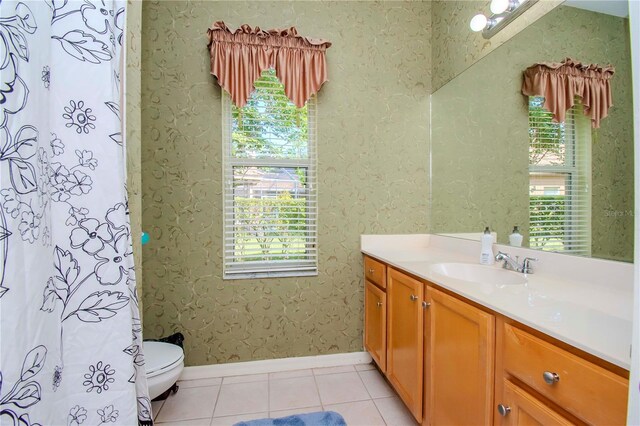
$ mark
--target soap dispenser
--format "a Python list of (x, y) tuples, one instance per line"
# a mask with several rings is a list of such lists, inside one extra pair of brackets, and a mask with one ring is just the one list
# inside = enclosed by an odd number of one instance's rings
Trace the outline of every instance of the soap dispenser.
[(522, 246), (523, 238), (522, 234), (519, 231), (518, 226), (514, 226), (512, 233), (509, 236), (509, 243), (511, 246), (520, 247)]
[(489, 228), (490, 227), (486, 227), (483, 234), (481, 238), (481, 247), (480, 264), (486, 265), (490, 265), (494, 263), (494, 259), (492, 247), (493, 241), (493, 237)]

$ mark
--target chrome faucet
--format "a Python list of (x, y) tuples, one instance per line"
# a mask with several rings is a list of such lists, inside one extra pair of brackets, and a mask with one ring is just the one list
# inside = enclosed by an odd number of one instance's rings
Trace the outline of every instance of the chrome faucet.
[(519, 262), (519, 258), (517, 255), (515, 260), (505, 253), (499, 251), (495, 258), (496, 261), (503, 261), (503, 268), (526, 274), (533, 274), (533, 268), (531, 265), (531, 261), (537, 261), (538, 259), (533, 258), (525, 257), (521, 265)]

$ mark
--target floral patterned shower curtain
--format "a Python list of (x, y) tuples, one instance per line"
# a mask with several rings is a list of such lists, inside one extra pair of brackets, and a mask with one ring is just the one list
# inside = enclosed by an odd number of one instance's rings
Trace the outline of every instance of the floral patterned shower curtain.
[(60, 0), (14, 1), (0, 0), (0, 275), (0, 425), (46, 425), (151, 424), (150, 403), (147, 395), (126, 193), (122, 123), (122, 70), (125, 12), (125, 0)]

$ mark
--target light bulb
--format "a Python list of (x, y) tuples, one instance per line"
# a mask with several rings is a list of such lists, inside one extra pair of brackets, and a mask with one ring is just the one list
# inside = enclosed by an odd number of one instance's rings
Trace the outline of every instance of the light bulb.
[(490, 9), (493, 14), (500, 14), (505, 12), (509, 7), (510, 1), (508, 0), (492, 0), (490, 5)]
[(471, 19), (470, 23), (470, 27), (472, 31), (477, 32), (481, 31), (486, 27), (487, 23), (488, 22), (487, 17), (482, 14), (477, 14)]

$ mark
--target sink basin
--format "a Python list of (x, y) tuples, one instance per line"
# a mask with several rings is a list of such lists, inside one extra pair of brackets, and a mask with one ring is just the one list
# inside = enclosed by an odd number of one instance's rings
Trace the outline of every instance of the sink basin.
[(519, 285), (527, 283), (527, 279), (522, 274), (490, 266), (466, 263), (439, 263), (431, 266), (430, 268), (433, 273), (445, 276), (451, 278), (468, 282), (473, 283), (494, 284), (498, 286), (511, 285)]

